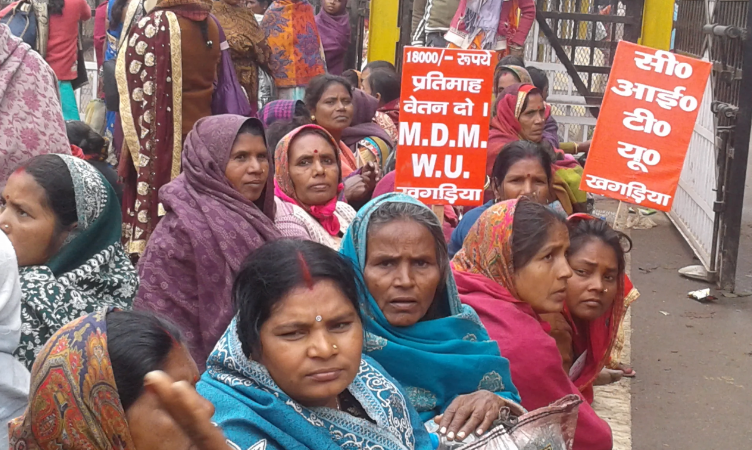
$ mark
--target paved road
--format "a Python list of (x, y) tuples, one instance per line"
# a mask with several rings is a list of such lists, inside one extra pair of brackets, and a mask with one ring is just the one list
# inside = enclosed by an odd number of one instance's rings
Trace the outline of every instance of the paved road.
[[(704, 305), (687, 298), (687, 291), (703, 288), (708, 285), (682, 278), (677, 273), (678, 268), (688, 265), (694, 255), (664, 215), (655, 215), (659, 226), (649, 230), (633, 230), (631, 234), (635, 244), (632, 254), (632, 277), (642, 295), (632, 309), (632, 363), (639, 376), (632, 382), (632, 441), (634, 450), (677, 449), (716, 449), (749, 448), (752, 443), (752, 429), (750, 425), (752, 398), (752, 297), (732, 299), (723, 298), (712, 304)], [(752, 253), (746, 252), (739, 277), (751, 281)], [(752, 247), (752, 222), (745, 222), (746, 237), (743, 245)], [(752, 194), (748, 200), (752, 211)]]

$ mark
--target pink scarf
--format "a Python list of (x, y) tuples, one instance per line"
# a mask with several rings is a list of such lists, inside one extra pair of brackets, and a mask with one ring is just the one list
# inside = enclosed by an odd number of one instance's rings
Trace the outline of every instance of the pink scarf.
[[(283, 192), (275, 178), (274, 182), (275, 188), (275, 195), (285, 201), (299, 206), (305, 210), (318, 221), (329, 235), (334, 236), (338, 235), (341, 229), (338, 217), (334, 214), (336, 209), (338, 196), (336, 196), (324, 205), (320, 205), (304, 206)], [(338, 195), (344, 189), (344, 184), (340, 183), (337, 191)]]

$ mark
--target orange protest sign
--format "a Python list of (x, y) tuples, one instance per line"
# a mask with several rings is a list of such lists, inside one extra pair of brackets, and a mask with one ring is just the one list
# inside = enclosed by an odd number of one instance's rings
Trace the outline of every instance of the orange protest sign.
[(486, 149), (489, 131), (495, 53), (490, 51), (405, 47), (403, 61), (400, 121), (395, 185), (397, 190), (432, 205), (444, 204), (473, 206), (482, 204), (485, 179)]
[(622, 41), (618, 45), (580, 187), (586, 191), (664, 211), (670, 210), (711, 68), (711, 63)]

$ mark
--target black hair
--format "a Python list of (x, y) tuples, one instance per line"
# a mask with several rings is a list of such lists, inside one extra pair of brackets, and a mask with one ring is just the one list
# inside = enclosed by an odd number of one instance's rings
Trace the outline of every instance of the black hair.
[(516, 163), (522, 160), (532, 159), (538, 161), (541, 165), (546, 175), (549, 184), (551, 184), (552, 178), (551, 159), (548, 153), (544, 151), (541, 145), (530, 141), (519, 140), (511, 142), (505, 145), (497, 156), (495, 160), (492, 172), (492, 181), (498, 185), (502, 183), (504, 178), (511, 167)]
[(350, 83), (353, 88), (360, 88), (360, 78), (357, 72), (353, 69), (349, 69), (342, 72), (342, 77)]
[(116, 385), (123, 409), (127, 411), (138, 399), (143, 392), (145, 375), (151, 371), (163, 369), (166, 361), (171, 350), (182, 343), (181, 332), (174, 324), (152, 313), (140, 311), (111, 311), (106, 315), (107, 331), (107, 346)]
[(62, 15), (65, 4), (65, 0), (49, 0), (47, 5), (48, 15)]
[(19, 168), (32, 176), (37, 183), (41, 186), (45, 193), (46, 206), (52, 210), (55, 216), (55, 233), (59, 234), (78, 220), (74, 187), (70, 172), (65, 162), (60, 156), (53, 154), (47, 154), (34, 157)]
[(570, 244), (569, 255), (573, 255), (579, 252), (583, 248), (585, 244), (594, 240), (599, 240), (606, 245), (612, 248), (616, 255), (618, 271), (618, 284), (620, 293), (623, 288), (623, 278), (626, 268), (625, 254), (631, 250), (632, 246), (632, 241), (628, 236), (621, 232), (615, 230), (604, 220), (598, 218), (591, 220), (570, 220), (568, 224), (570, 239)]
[(381, 94), (380, 101), (383, 105), (399, 98), (401, 93), (401, 82), (399, 76), (394, 72), (382, 69), (372, 71), (366, 81), (369, 85), (370, 89), (373, 94)]
[(236, 313), (238, 337), (245, 355), (251, 356), (261, 351), (260, 329), (272, 314), (275, 306), (293, 289), (300, 286), (311, 286), (318, 281), (329, 280), (337, 286), (360, 315), (359, 298), (365, 291), (355, 268), (350, 260), (324, 245), (312, 241), (281, 239), (264, 244), (251, 253), (242, 264), (233, 284), (232, 298)]
[(208, 19), (203, 19), (205, 20), (199, 21), (197, 22), (202, 38), (205, 42), (206, 47), (210, 49), (211, 48), (213, 47), (213, 43), (210, 39), (209, 37), (208, 26)]
[(557, 224), (565, 225), (565, 220), (547, 207), (527, 199), (523, 198), (518, 201), (513, 218), (513, 230), (511, 239), (512, 247), (512, 259), (515, 272), (526, 266), (547, 242), (551, 229)]
[(363, 71), (368, 70), (372, 72), (375, 70), (382, 69), (389, 70), (396, 73), (396, 68), (393, 63), (386, 61), (380, 60), (370, 62), (364, 67)]
[(272, 156), (274, 155), (277, 146), (284, 136), (303, 125), (310, 124), (310, 119), (307, 115), (300, 117), (296, 117), (292, 120), (283, 120), (272, 123), (266, 130), (266, 142)]
[(128, 0), (115, 0), (111, 12), (111, 16), (113, 20), (109, 24), (109, 30), (116, 30), (120, 24), (122, 24), (124, 20), (123, 14), (126, 6), (128, 4)]
[(328, 74), (321, 74), (313, 78), (309, 83), (305, 91), (304, 101), (309, 110), (314, 110), (317, 104), (328, 87), (333, 84), (337, 83), (343, 86), (352, 98), (352, 87), (348, 81), (342, 77)]
[(549, 80), (547, 75), (545, 71), (536, 67), (528, 67), (527, 69), (535, 87), (539, 89), (543, 93), (549, 85)]
[(506, 66), (513, 65), (525, 68), (525, 64), (523, 59), (517, 56), (511, 55), (506, 55), (499, 61), (498, 65), (502, 66)]
[(66, 130), (68, 139), (70, 143), (81, 148), (84, 154), (89, 155), (101, 154), (106, 142), (105, 138), (97, 133), (88, 125), (84, 122), (80, 121), (66, 121)]
[(240, 128), (237, 134), (239, 135), (244, 134), (249, 134), (249, 135), (265, 137), (263, 127), (259, 123), (254, 120), (246, 120)]

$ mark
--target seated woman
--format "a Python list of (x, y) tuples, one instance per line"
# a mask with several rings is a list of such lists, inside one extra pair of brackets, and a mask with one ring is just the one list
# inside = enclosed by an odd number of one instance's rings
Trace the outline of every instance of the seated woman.
[(358, 299), (362, 288), (352, 264), (334, 251), (314, 242), (281, 240), (264, 245), (250, 255), (239, 272), (233, 287), (233, 300), (238, 313), (210, 357), (207, 370), (198, 386), (199, 393), (212, 402), (216, 409), (213, 420), (224, 432), (235, 448), (291, 449), (382, 448), (386, 450), (429, 450), (433, 448), (419, 416), (407, 400), (407, 393), (370, 357), (362, 355), (363, 331)]
[(515, 141), (506, 145), (497, 156), (493, 168), (491, 179), (491, 187), (494, 197), (481, 206), (472, 209), (465, 214), (452, 234), (449, 244), (449, 254), (452, 258), (461, 248), (467, 234), (482, 213), (494, 204), (505, 200), (516, 199), (524, 196), (531, 200), (544, 205), (549, 205), (552, 210), (560, 212), (565, 218), (566, 214), (558, 200), (549, 203), (552, 179), (551, 159), (548, 153), (538, 144), (527, 141)]
[(186, 140), (183, 153), (183, 173), (163, 188), (159, 195), (167, 213), (157, 226), (138, 265), (141, 284), (134, 303), (134, 309), (153, 311), (167, 317), (181, 327), (199, 370), (203, 371), (207, 357), (229, 324), (234, 313), (230, 300), (231, 283), (242, 262), (251, 251), (266, 242), (282, 237), (274, 226), (274, 197), (269, 157), (260, 120), (233, 115), (220, 115), (200, 119)]
[(372, 163), (366, 163), (360, 167), (354, 153), (342, 140), (344, 131), (352, 124), (354, 112), (353, 97), (353, 90), (349, 83), (341, 77), (326, 74), (315, 77), (306, 88), (305, 103), (311, 113), (311, 120), (326, 130), (334, 139), (337, 144), (340, 155), (342, 176), (345, 180), (344, 191), (346, 201), (356, 208), (366, 203), (370, 198), (379, 176), (378, 164)]
[(574, 274), (567, 284), (567, 299), (562, 313), (540, 315), (551, 327), (549, 334), (555, 338), (564, 363), (564, 370), (589, 402), (593, 402), (593, 384), (619, 380), (621, 372), (602, 371), (609, 360), (612, 348), (616, 344), (618, 329), (624, 318), (628, 305), (639, 297), (639, 293), (632, 285), (625, 273), (625, 245), (631, 248), (631, 240), (625, 235), (612, 229), (606, 222), (584, 214), (577, 214), (569, 218), (570, 249), (567, 258)]
[(10, 425), (10, 448), (39, 449), (101, 449), (202, 450), (231, 449), (224, 445), (221, 433), (210, 421), (213, 410), (211, 404), (199, 396), (193, 388), (199, 375), (177, 328), (168, 322), (146, 313), (102, 309), (74, 320), (57, 331), (41, 351), (33, 367), (29, 407), (24, 415), (13, 420)]
[[(545, 142), (544, 133), (545, 123), (551, 112), (550, 106), (546, 104), (539, 90), (531, 84), (515, 84), (504, 89), (496, 101), (495, 114), (491, 121), (491, 127), (487, 149), (487, 176), (491, 174), (493, 163), (498, 154), (506, 144), (519, 140), (527, 140), (538, 143)], [(582, 168), (571, 155), (567, 155), (556, 149), (554, 164), (553, 197), (559, 200), (567, 214), (586, 211), (587, 195), (579, 189), (582, 173)]]
[(119, 241), (122, 224), (120, 206), (113, 188), (96, 169), (85, 161), (71, 156), (50, 154), (35, 157), (17, 169), (9, 179), (2, 194), (2, 211), (0, 215), (0, 228), (8, 237), (16, 250), (22, 289), (22, 337), (14, 355), (30, 369), (37, 353), (55, 331), (77, 317), (105, 306), (129, 308), (138, 288), (138, 276)]
[[(503, 355), (509, 360), (513, 378), (522, 398), (522, 405), (530, 410), (545, 406), (569, 394), (582, 395), (562, 368), (562, 360), (554, 340), (548, 334), (539, 314), (561, 312), (566, 298), (567, 280), (573, 275), (565, 256), (569, 246), (569, 236), (563, 219), (542, 205), (524, 199), (504, 201), (493, 206), (482, 214), (466, 238), (463, 247), (452, 261), (461, 301), (477, 311), (491, 338), (496, 341)], [(574, 450), (605, 450), (613, 448), (610, 426), (596, 414), (588, 403), (580, 405), (574, 444)]]
[(275, 224), (283, 236), (311, 240), (325, 245), (333, 249), (338, 249), (340, 242), (356, 213), (349, 204), (336, 200), (343, 188), (338, 148), (333, 138), (321, 127), (314, 125), (306, 125), (296, 129), (285, 136), (278, 144), (275, 153), (275, 176), (274, 180), (276, 208)]
[(359, 168), (370, 162), (378, 168), (383, 173), (385, 164), (396, 148), (397, 136), (397, 130), (392, 121), (384, 114), (378, 112), (378, 100), (359, 89), (354, 89), (352, 93), (354, 110), (352, 122), (342, 133), (342, 141), (356, 157), (356, 163)]
[(472, 308), (461, 305), (449, 264), (442, 228), (435, 214), (425, 205), (405, 194), (391, 193), (376, 198), (361, 210), (345, 238), (340, 252), (351, 259), (361, 269), (367, 290), (360, 309), (371, 312), (365, 317), (366, 341), (363, 351), (376, 360), (404, 387), (424, 422), (441, 415), (436, 421), (449, 439), (461, 440), (471, 434), (483, 434), (498, 417), (501, 407), (508, 406), (520, 414), (523, 409), (516, 404), (520, 399), (511, 377), (508, 360), (500, 356), (498, 346), (491, 340)]

